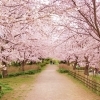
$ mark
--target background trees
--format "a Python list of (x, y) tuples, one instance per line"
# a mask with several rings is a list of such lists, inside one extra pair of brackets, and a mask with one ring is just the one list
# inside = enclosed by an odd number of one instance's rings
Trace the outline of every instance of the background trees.
[(9, 63), (12, 61), (17, 61), (24, 62), (24, 63), (29, 60), (33, 60), (38, 61), (40, 57), (44, 58), (49, 57), (51, 57), (62, 60), (67, 60), (67, 62), (72, 62), (72, 61), (76, 62), (82, 66), (90, 66), (99, 67), (100, 55), (99, 51), (100, 45), (100, 19), (99, 15), (100, 11), (100, 2), (97, 0), (80, 0), (82, 1), (74, 0), (1, 0), (0, 3), (0, 61), (6, 61), (4, 62)]

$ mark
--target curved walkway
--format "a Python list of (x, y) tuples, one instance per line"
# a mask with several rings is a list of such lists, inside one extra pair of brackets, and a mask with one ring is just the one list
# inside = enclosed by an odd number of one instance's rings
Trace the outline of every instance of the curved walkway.
[(25, 100), (100, 100), (100, 96), (98, 96), (95, 94), (80, 87), (79, 84), (76, 83), (68, 77), (64, 76), (66, 75), (61, 74), (56, 71), (57, 69), (57, 67), (53, 65), (48, 65), (46, 69), (42, 72), (38, 76), (34, 84), (33, 83), (33, 87), (32, 89), (27, 95), (25, 98)]

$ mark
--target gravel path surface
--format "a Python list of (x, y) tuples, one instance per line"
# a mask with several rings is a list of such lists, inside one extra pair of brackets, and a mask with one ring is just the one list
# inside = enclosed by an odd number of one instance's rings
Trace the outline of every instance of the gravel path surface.
[(53, 65), (48, 65), (48, 66), (44, 71), (40, 73), (36, 79), (34, 84), (33, 85), (32, 90), (26, 95), (25, 100), (100, 100), (100, 96), (98, 96), (95, 94), (89, 91), (88, 92), (81, 87), (80, 88), (79, 84), (75, 83), (76, 82), (72, 80), (68, 77), (64, 75), (57, 72), (57, 67)]

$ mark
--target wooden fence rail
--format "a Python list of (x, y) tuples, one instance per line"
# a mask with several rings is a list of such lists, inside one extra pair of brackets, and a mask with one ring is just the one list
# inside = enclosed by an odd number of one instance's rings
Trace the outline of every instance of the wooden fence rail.
[(77, 79), (86, 85), (87, 87), (95, 92), (100, 95), (100, 84), (92, 80), (88, 79), (88, 76), (87, 78), (75, 72), (71, 71), (69, 71), (69, 74), (73, 76), (73, 77)]

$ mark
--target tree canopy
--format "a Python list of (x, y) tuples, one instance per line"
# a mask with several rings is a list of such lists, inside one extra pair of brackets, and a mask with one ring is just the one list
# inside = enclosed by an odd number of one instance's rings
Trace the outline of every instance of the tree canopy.
[(100, 14), (100, 0), (1, 0), (0, 3), (0, 61), (6, 61), (4, 62), (9, 63), (12, 61), (19, 61), (28, 60), (39, 61), (39, 57), (45, 58), (49, 57), (51, 58), (55, 58), (60, 60), (64, 60), (75, 61), (77, 58), (77, 62), (82, 66), (84, 66), (87, 62), (86, 58), (87, 60), (88, 58), (88, 63), (90, 66), (99, 67), (100, 57)]

